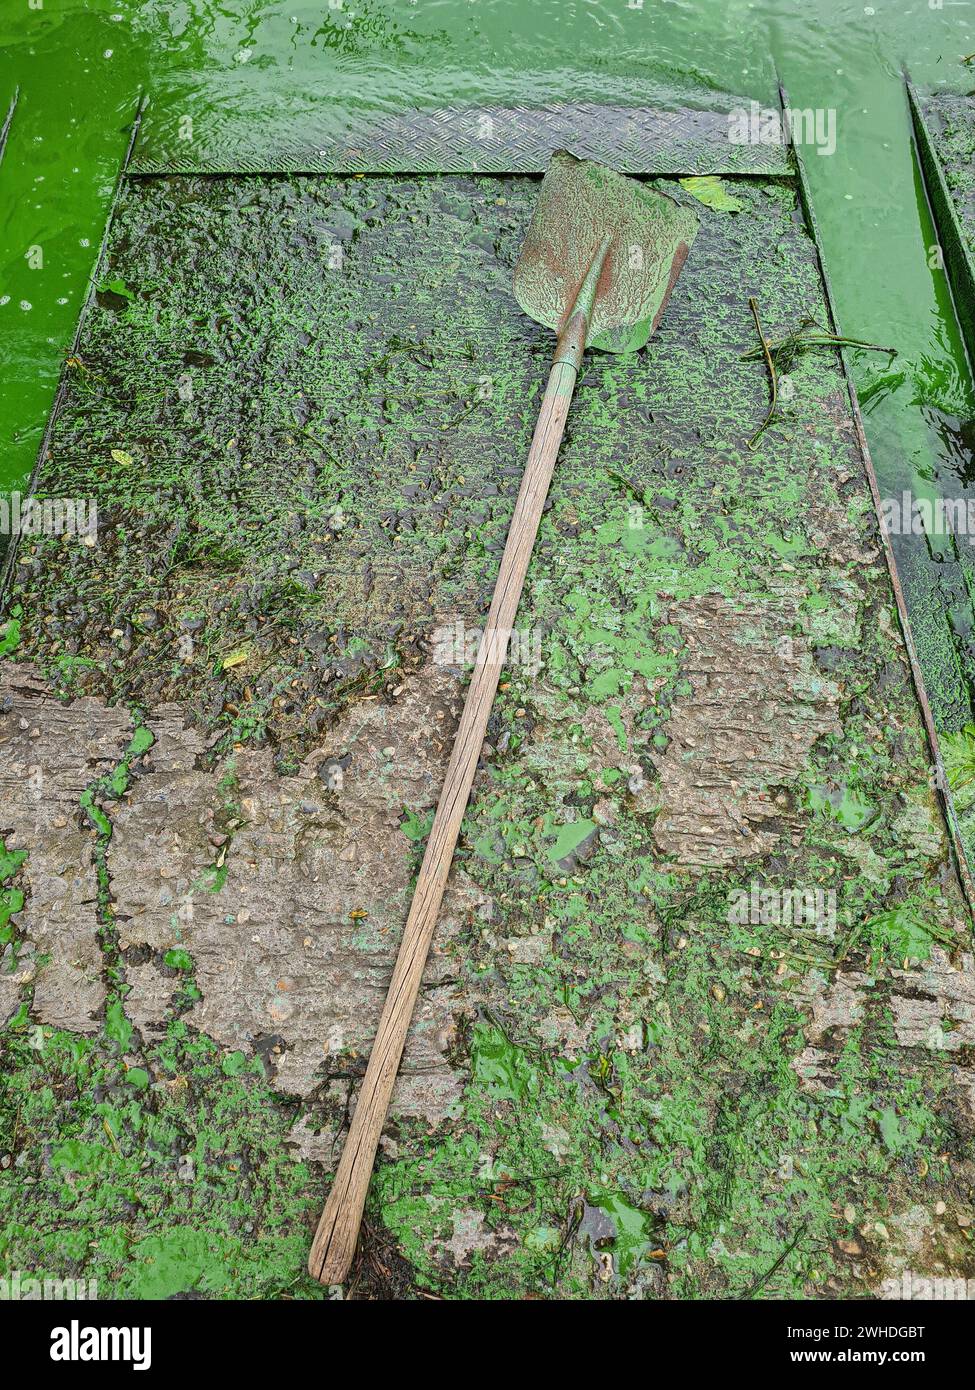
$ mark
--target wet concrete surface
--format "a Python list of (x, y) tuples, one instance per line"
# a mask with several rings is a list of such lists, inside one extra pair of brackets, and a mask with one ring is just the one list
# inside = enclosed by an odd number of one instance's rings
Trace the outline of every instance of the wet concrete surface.
[[(657, 335), (645, 355), (588, 362), (518, 616), (526, 637), (499, 694), (376, 1176), (368, 1215), (423, 1288), (444, 1294), (643, 1297), (868, 1295), (903, 1268), (969, 1274), (972, 958), (968, 919), (941, 813), (837, 356), (800, 354), (777, 416), (753, 452), (746, 446), (768, 408), (747, 296), (756, 295), (770, 337), (825, 314), (815, 255), (788, 182), (727, 181), (734, 208), (696, 204), (704, 226)], [(464, 644), (486, 607), (533, 420), (549, 342), (512, 308), (509, 272), (537, 188), (533, 179), (321, 179), (131, 180), (38, 486), (53, 495), (97, 498), (98, 544), (50, 536), (23, 537), (11, 592), (20, 644), (3, 666), (0, 737), (10, 754), (5, 843), (29, 854), (8, 877), (23, 890), (0, 989), (13, 1029), (76, 1034), (147, 1076), (157, 1122), (173, 1103), (168, 1051), (175, 1031), (256, 1066), (247, 1083), (290, 1146), (288, 1259), (311, 1231), (368, 1051), (463, 694)], [(151, 1174), (154, 1214), (110, 1215), (139, 1270), (153, 1265), (147, 1242), (184, 1240), (193, 1217), (160, 1213), (168, 1176)], [(30, 1249), (29, 1214), (50, 1188), (51, 1117), (10, 1147), (38, 1183), (20, 1192), (18, 1252)], [(791, 920), (781, 905), (793, 890), (832, 895), (829, 921)], [(181, 1244), (175, 1281), (226, 1295), (241, 1286), (211, 1284)], [(104, 1162), (122, 1165), (142, 1141), (125, 1116)], [(63, 1201), (49, 1250), (92, 1218)], [(23, 1055), (24, 1105), (40, 1107), (39, 1059)], [(77, 1119), (90, 1145), (104, 1140), (96, 1110)], [(87, 1262), (108, 1271), (119, 1258), (97, 1240)]]

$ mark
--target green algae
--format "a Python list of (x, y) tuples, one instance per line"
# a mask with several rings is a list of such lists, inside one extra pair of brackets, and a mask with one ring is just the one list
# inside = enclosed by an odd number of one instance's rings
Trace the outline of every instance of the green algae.
[[(543, 920), (554, 936), (552, 949), (530, 966), (503, 967), (476, 933), (464, 943), (471, 973), (501, 970), (505, 1026), (475, 1029), (463, 1114), (443, 1139), (414, 1135), (410, 1156), (379, 1168), (375, 1204), (425, 1283), (442, 1291), (446, 1273), (435, 1252), (449, 1240), (454, 1212), (472, 1205), (516, 1246), (493, 1265), (474, 1255), (449, 1277), (456, 1297), (495, 1296), (526, 1289), (589, 1297), (647, 1278), (645, 1241), (666, 1255), (648, 1262), (675, 1297), (809, 1297), (831, 1285), (864, 1293), (833, 1245), (845, 1203), (885, 1217), (951, 1178), (944, 1152), (961, 1155), (945, 1103), (951, 1072), (943, 1055), (912, 1056), (906, 1076), (890, 1029), (885, 982), (875, 974), (864, 1001), (868, 1022), (848, 1035), (826, 1088), (808, 1086), (796, 1062), (806, 1018), (800, 990), (811, 953), (827, 979), (842, 961), (872, 969), (928, 956), (946, 907), (920, 856), (914, 863), (899, 841), (900, 789), (927, 787), (923, 738), (892, 735), (890, 696), (882, 703), (853, 672), (860, 709), (846, 713), (844, 734), (822, 740), (809, 775), (852, 757), (858, 768), (856, 811), (839, 817), (826, 797), (785, 883), (806, 879), (838, 893), (840, 922), (854, 925), (844, 947), (755, 928), (738, 932), (728, 926), (728, 879), (701, 879), (693, 891), (682, 875), (662, 873), (646, 852), (642, 817), (620, 810), (613, 824), (614, 857), (601, 852), (561, 884), (511, 874), (504, 833), (494, 837), (500, 853), (465, 865), (491, 894), (516, 940)], [(487, 835), (486, 822), (515, 827), (510, 852), (523, 858), (541, 804), (529, 779), (510, 766), (490, 769), (490, 786), (469, 813), (467, 836)], [(593, 1202), (593, 1174), (628, 1207), (627, 1231), (641, 1247), (634, 1261), (612, 1241), (587, 1245), (578, 1219), (579, 1201)], [(549, 1036), (555, 1000), (598, 1046), (567, 1054)], [(844, 856), (867, 827), (881, 852), (862, 876)], [(882, 669), (887, 638), (874, 626), (858, 659)], [(915, 901), (878, 911), (907, 881)], [(615, 1256), (610, 1285), (603, 1285), (598, 1256)], [(469, 1177), (475, 1152), (480, 1180)]]
[[(657, 1260), (664, 1255), (671, 1296), (747, 1296), (798, 1231), (803, 1234), (764, 1295), (802, 1296), (838, 1273), (832, 1250), (838, 1208), (851, 1199), (886, 1214), (885, 1181), (892, 1155), (898, 1162), (899, 1201), (920, 1190), (918, 1170), (935, 1184), (946, 1177), (941, 1145), (952, 1141), (930, 1102), (948, 1083), (944, 1068), (932, 1058), (926, 1080), (900, 1076), (881, 1010), (873, 1014), (869, 1031), (852, 1032), (839, 1059), (835, 1085), (822, 1093), (805, 1091), (791, 1061), (802, 1012), (785, 1000), (746, 1020), (735, 1005), (742, 977), (717, 965), (725, 952), (718, 932), (699, 933), (674, 959), (656, 1005), (668, 1020), (649, 1052), (628, 1053), (614, 1046), (567, 1066), (547, 1047), (532, 1060), (493, 1027), (476, 1043), (490, 1058), (486, 1074), (474, 1070), (466, 1094), (461, 1138), (413, 1139), (419, 1156), (381, 1164), (374, 1201), (426, 1283), (444, 1287), (430, 1247), (448, 1235), (456, 1208), (478, 1206), (488, 1223), (514, 1232), (519, 1244), (494, 1267), (474, 1261), (453, 1274), (455, 1297), (492, 1296), (517, 1289), (591, 1295), (600, 1248), (614, 1253), (613, 1283), (630, 1281), (653, 1248)], [(591, 1246), (580, 1237), (575, 1215), (581, 1195), (611, 1216), (616, 1238)], [(710, 986), (716, 976), (729, 982), (726, 1002), (716, 1003)], [(603, 1186), (592, 1191), (594, 1173)]]
[(950, 949), (954, 943), (951, 937), (940, 930), (937, 925), (916, 906), (909, 903), (903, 903), (869, 920), (865, 926), (865, 936), (874, 949), (891, 954), (895, 960), (913, 959), (924, 960), (930, 957), (933, 945), (937, 942)]
[(473, 1080), (481, 1085), (488, 1096), (498, 1100), (521, 1101), (531, 1086), (533, 1070), (523, 1051), (508, 1040), (499, 1027), (479, 1024), (472, 1032), (470, 1046), (471, 1073)]
[(123, 797), (131, 784), (134, 763), (152, 747), (156, 736), (135, 714), (133, 733), (119, 763), (107, 773), (93, 781), (79, 797), (79, 807), (95, 832), (93, 854), (98, 890), (99, 939), (103, 955), (103, 972), (107, 987), (104, 1027), (106, 1037), (114, 1043), (121, 1054), (127, 1053), (135, 1031), (125, 1013), (124, 1000), (126, 989), (118, 948), (118, 933), (112, 897), (108, 858), (113, 829), (111, 817), (106, 808)]
[[(930, 1098), (950, 1084), (942, 1058), (924, 1060), (925, 1081), (899, 1075), (878, 990), (869, 1031), (851, 1034), (838, 1063), (837, 1087), (823, 1096), (805, 1093), (792, 1061), (804, 1012), (787, 997), (758, 1015), (742, 1014), (732, 1002), (742, 980), (734, 952), (760, 950), (766, 961), (772, 941), (766, 929), (738, 941), (723, 924), (723, 887), (703, 884), (694, 898), (674, 875), (660, 875), (638, 854), (639, 822), (633, 822), (626, 859), (611, 866), (597, 860), (561, 894), (545, 895), (545, 910), (562, 943), (541, 967), (512, 970), (504, 986), (511, 1010), (536, 1019), (558, 998), (611, 1047), (576, 1058), (510, 1041), (524, 1032), (488, 1033), (490, 1067), (483, 1073), (477, 1050), (460, 1133), (474, 1132), (478, 1155), (491, 1154), (484, 1193), (494, 1202), (513, 1180), (518, 1194), (484, 1213), (522, 1233), (522, 1244), (498, 1267), (472, 1263), (462, 1276), (458, 1296), (497, 1295), (500, 1289), (592, 1290), (593, 1269), (575, 1248), (573, 1205), (595, 1172), (625, 1177), (624, 1198), (634, 1212), (653, 1213), (654, 1241), (668, 1249), (666, 1265), (676, 1296), (700, 1296), (703, 1289), (726, 1296), (804, 1295), (843, 1274), (828, 1251), (842, 1194), (886, 1212), (890, 1199), (883, 1180), (892, 1142), (900, 1160), (897, 1201), (905, 1200), (918, 1168), (945, 1175), (932, 1156), (951, 1138)], [(434, 1149), (420, 1139), (422, 1159), (381, 1168), (377, 1203), (425, 1282), (443, 1287), (427, 1251), (449, 1232), (450, 1212), (478, 1197), (454, 1140)], [(882, 883), (851, 882), (842, 870), (834, 879), (845, 910), (855, 917), (881, 901), (902, 862), (893, 862)], [(635, 1057), (613, 1045), (630, 998), (640, 999), (640, 1043)], [(665, 950), (644, 916), (649, 899), (658, 921), (680, 923), (691, 937), (681, 948)], [(528, 902), (517, 908), (510, 881), (488, 879), (508, 913), (539, 910)], [(733, 1084), (745, 1117), (721, 1119), (721, 1094)], [(876, 920), (863, 950), (900, 950)], [(620, 953), (628, 940), (642, 940), (649, 957), (629, 963)], [(828, 883), (836, 867), (810, 863), (813, 881)], [(518, 816), (517, 802), (493, 806), (503, 821)], [(508, 1107), (527, 1092), (533, 1098), (527, 1114)], [(725, 1128), (716, 1165), (713, 1137)], [(890, 767), (875, 766), (878, 789)], [(617, 875), (631, 886), (621, 902)], [(903, 954), (927, 955), (919, 941)], [(771, 1291), (761, 1282), (775, 1270)], [(876, 833), (890, 834), (886, 819)]]
[(941, 734), (940, 745), (947, 777), (953, 791), (960, 791), (975, 779), (975, 724), (966, 724), (963, 728), (954, 733)]
[[(489, 593), (543, 373), (544, 343), (511, 314), (506, 280), (535, 191), (531, 180), (456, 180), (415, 185), (384, 179), (350, 187), (342, 181), (143, 182), (125, 189), (109, 242), (110, 278), (149, 285), (122, 315), (93, 305), (78, 350), (89, 371), (72, 377), (57, 424), (50, 483), (63, 491), (94, 492), (105, 523), (94, 555), (41, 536), (24, 549), (14, 588), (18, 601), (29, 588), (34, 605), (21, 642), (67, 693), (100, 692), (144, 707), (151, 699), (195, 697), (224, 732), (213, 757), (243, 740), (307, 738), (350, 697), (384, 690), (413, 660), (412, 646), (435, 608), (475, 613)], [(765, 392), (761, 374), (730, 374), (709, 416), (721, 465), (699, 488), (686, 486), (693, 459), (700, 457), (696, 401), (712, 392), (715, 368), (752, 344), (737, 283), (786, 239), (794, 243), (789, 277), (770, 271), (759, 289), (771, 324), (795, 322), (818, 294), (815, 264), (794, 224), (794, 195), (786, 188), (735, 180), (736, 199), (750, 217), (706, 210), (708, 240), (686, 267), (659, 340), (645, 357), (592, 358), (578, 396), (551, 510), (542, 526), (534, 569), (540, 576), (571, 545), (586, 587), (532, 588), (539, 629), (552, 632), (546, 665), (562, 689), (577, 685), (606, 707), (624, 751), (623, 705), (639, 682), (672, 679), (681, 653), (668, 605), (703, 593), (769, 593), (769, 557), (783, 568), (811, 558), (810, 546), (789, 520), (804, 495), (802, 471), (769, 457), (759, 477), (744, 448)], [(291, 241), (264, 250), (275, 270), (244, 285), (239, 266), (254, 260), (246, 231), (258, 207), (270, 225), (279, 219), (313, 248), (322, 225), (341, 228), (353, 272), (322, 279), (318, 254), (297, 255)], [(809, 407), (836, 364), (825, 357), (795, 367), (796, 399), (781, 419), (780, 441), (810, 427)], [(208, 282), (193, 291), (154, 267), (180, 265), (179, 238), (212, 239), (221, 228)], [(257, 390), (257, 434), (238, 407), (227, 334), (240, 350), (268, 356)], [(55, 554), (71, 575), (81, 616), (38, 625), (38, 602), (55, 603)], [(456, 284), (446, 294), (440, 254), (402, 223), (405, 210), (421, 224), (451, 230)], [(281, 285), (340, 325), (328, 341), (314, 335), (313, 317), (282, 312)], [(144, 222), (171, 227), (172, 242), (153, 247), (148, 267), (131, 259)], [(715, 275), (722, 287), (711, 321), (689, 333), (693, 305)], [(139, 466), (98, 466), (83, 462), (121, 439)], [(386, 274), (391, 242), (415, 289), (408, 304)], [(475, 408), (458, 421), (454, 397), (437, 389), (446, 369)], [(193, 386), (175, 418), (160, 405), (168, 388), (187, 377)], [(818, 619), (825, 637), (842, 606), (824, 592)], [(349, 578), (369, 555), (386, 557), (360, 583)], [(291, 385), (293, 361), (302, 361), (302, 392)], [(836, 482), (825, 476), (824, 501), (838, 496)], [(432, 446), (437, 438), (452, 441), (444, 460)], [(334, 583), (328, 606), (319, 590), (327, 575)], [(496, 249), (497, 264), (483, 256), (486, 237)], [(317, 402), (344, 399), (342, 413)]]
[(572, 855), (582, 844), (592, 836), (596, 829), (595, 821), (584, 819), (549, 828), (547, 833), (552, 839), (547, 851), (548, 857), (556, 864)]
[(321, 1298), (324, 1292), (304, 1274), (303, 1254), (314, 1209), (308, 1167), (297, 1159), (287, 1143), (295, 1107), (282, 1105), (251, 1066), (227, 1069), (219, 1049), (175, 1022), (161, 1041), (146, 1049), (144, 1067), (127, 1067), (100, 1042), (44, 1030), (40, 1047), (30, 1046), (22, 1027), (8, 1026), (0, 1042), (4, 1062), (0, 1087), (0, 1150), (11, 1153), (16, 1162), (0, 1174), (5, 1216), (0, 1232), (0, 1263), (6, 1268), (29, 1268), (97, 1280), (100, 1297), (149, 1298), (194, 1294), (225, 1298)]
[(192, 971), (193, 965), (192, 958), (186, 950), (175, 947), (169, 949), (164, 955), (164, 963), (171, 968), (186, 972)]
[(405, 807), (403, 808), (404, 818), (400, 823), (400, 830), (407, 838), (415, 843), (425, 843), (429, 835), (433, 820), (433, 813), (418, 814)]
[[(22, 94), (3, 165), (11, 217), (0, 252), (19, 350), (3, 440), (18, 431), (15, 476), (28, 476), (56, 381), (60, 346), (69, 341), (130, 123), (143, 93), (153, 92), (143, 129), (148, 159), (210, 162), (223, 172), (275, 165), (255, 151), (262, 139), (278, 150), (349, 142), (355, 132), (392, 111), (470, 105), (499, 97), (527, 104), (566, 99), (708, 106), (739, 90), (775, 106), (776, 72), (801, 106), (839, 105), (851, 119), (844, 160), (810, 158), (829, 257), (841, 274), (843, 317), (855, 322), (861, 305), (877, 316), (897, 314), (896, 291), (911, 298), (910, 326), (918, 358), (940, 356), (937, 331), (907, 260), (915, 245), (899, 58), (909, 46), (915, 80), (941, 81), (947, 55), (965, 51), (961, 17), (950, 7), (930, 12), (921, 26), (893, 11), (865, 20), (858, 7), (838, 14), (835, 4), (698, 7), (694, 28), (667, 6), (569, 11), (550, 0), (527, 9), (511, 2), (493, 5), (473, 23), (463, 7), (412, 8), (407, 24), (388, 0), (311, 18), (272, 0), (253, 15), (246, 43), (231, 15), (216, 15), (202, 27), (158, 4), (122, 16), (101, 5), (50, 13), (30, 8), (10, 17), (0, 76), (4, 99), (19, 86)], [(897, 223), (897, 274), (878, 270), (868, 209), (875, 205)], [(69, 69), (84, 72), (84, 95), (66, 89), (56, 75)], [(364, 61), (382, 63), (381, 94), (361, 78)], [(49, 252), (43, 269), (29, 269), (24, 253), (39, 241)], [(332, 98), (325, 106), (315, 98), (324, 80)], [(855, 91), (838, 74), (859, 73)]]
[(811, 810), (835, 820), (850, 833), (857, 833), (867, 829), (876, 818), (878, 809), (848, 784), (833, 788), (812, 785), (808, 790), (807, 803)]
[(119, 996), (108, 1000), (105, 1012), (105, 1032), (107, 1037), (116, 1043), (121, 1053), (127, 1052), (133, 1036), (134, 1029), (125, 1014), (123, 1002)]
[(20, 605), (16, 604), (10, 608), (10, 615), (0, 627), (0, 658), (13, 656), (17, 651), (20, 640), (20, 620), (22, 612)]
[[(229, 15), (199, 27), (155, 4), (130, 17), (97, 5), (53, 14), (29, 6), (10, 19), (0, 65), (3, 98), (21, 89), (2, 169), (10, 215), (0, 247), (4, 314), (14, 321), (2, 429), (11, 482), (23, 484), (30, 472), (90, 270), (103, 297), (127, 315), (152, 294), (158, 275), (113, 273), (92, 265), (133, 116), (144, 93), (153, 92), (142, 129), (148, 160), (219, 168), (274, 167), (273, 160), (253, 163), (256, 142), (269, 137), (278, 150), (340, 142), (392, 110), (476, 104), (501, 92), (510, 102), (575, 99), (728, 106), (727, 93), (742, 90), (774, 107), (777, 73), (799, 106), (839, 108), (840, 160), (808, 150), (808, 173), (841, 318), (880, 340), (900, 343), (905, 361), (896, 373), (854, 362), (884, 492), (895, 491), (905, 459), (915, 491), (929, 491), (938, 472), (964, 481), (945, 401), (962, 424), (971, 411), (971, 383), (944, 274), (932, 256), (937, 240), (912, 158), (900, 73), (903, 49), (909, 44), (913, 77), (922, 82), (966, 81), (967, 69), (951, 64), (968, 46), (960, 7), (935, 7), (921, 27), (900, 13), (778, 2), (757, 7), (698, 6), (692, 59), (685, 19), (666, 6), (579, 10), (498, 3), (476, 19), (478, 61), (472, 62), (470, 18), (446, 7), (404, 19), (379, 0), (346, 17), (307, 18), (278, 3), (263, 4), (244, 42)], [(932, 563), (925, 545), (909, 545), (898, 556), (939, 727), (957, 730), (970, 715), (970, 603), (959, 568)], [(964, 204), (970, 139), (962, 108), (941, 136), (957, 198)], [(216, 530), (182, 543), (196, 554), (237, 556)], [(234, 716), (230, 739), (261, 733), (261, 712)], [(363, 61), (383, 63), (382, 100), (360, 79)], [(83, 92), (67, 90), (54, 74), (70, 69), (84, 72)], [(876, 256), (876, 207), (889, 231), (885, 258)], [(325, 108), (316, 99), (324, 63), (332, 99)], [(467, 411), (474, 394), (461, 379), (456, 398)], [(690, 191), (713, 188), (713, 180), (689, 180)], [(134, 460), (124, 440), (104, 441)], [(643, 544), (636, 533), (622, 537), (624, 547)]]
[[(952, 286), (957, 311), (970, 355), (975, 345), (975, 320), (972, 299), (975, 288), (975, 210), (973, 206), (972, 154), (975, 147), (975, 121), (970, 97), (943, 92), (920, 95), (912, 88), (909, 93), (920, 161), (937, 228), (944, 261)], [(955, 413), (954, 404), (945, 402), (941, 407), (948, 413)]]
[(125, 1296), (142, 1299), (163, 1299), (190, 1290), (201, 1293), (216, 1292), (225, 1286), (225, 1276), (221, 1277), (214, 1268), (213, 1241), (207, 1232), (183, 1226), (158, 1236), (147, 1236), (136, 1244), (131, 1252), (137, 1271), (126, 1281)]
[(606, 1213), (613, 1225), (614, 1233), (610, 1243), (615, 1258), (615, 1268), (624, 1280), (652, 1249), (653, 1218), (632, 1205), (618, 1194), (594, 1194), (589, 1200), (592, 1206)]
[(22, 910), (25, 900), (24, 890), (14, 882), (28, 858), (28, 850), (9, 850), (4, 842), (0, 839), (0, 955), (4, 968), (16, 969), (18, 956), (17, 925), (12, 919)]

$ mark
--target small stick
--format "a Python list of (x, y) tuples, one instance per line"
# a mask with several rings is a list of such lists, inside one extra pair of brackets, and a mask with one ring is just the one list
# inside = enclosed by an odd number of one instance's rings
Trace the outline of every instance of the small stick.
[(753, 1283), (745, 1295), (745, 1299), (751, 1299), (766, 1286), (788, 1257), (797, 1247), (806, 1230), (805, 1222), (799, 1229), (792, 1241), (786, 1246), (774, 1263), (765, 1274), (758, 1277)]
[[(790, 347), (798, 351), (804, 348), (827, 347), (842, 348), (846, 347), (883, 353), (893, 357), (898, 356), (898, 348), (876, 344), (838, 334), (829, 333), (824, 330), (817, 330), (788, 336), (784, 338), (768, 342), (769, 349), (773, 356), (785, 348)], [(763, 348), (755, 348), (740, 356), (743, 361), (755, 360), (763, 355)]]
[(748, 448), (754, 451), (758, 439), (770, 423), (774, 415), (777, 402), (777, 375), (773, 359), (761, 325), (756, 299), (750, 296), (748, 302), (752, 313), (769, 373), (771, 386), (771, 399), (768, 411), (761, 425), (748, 442)]

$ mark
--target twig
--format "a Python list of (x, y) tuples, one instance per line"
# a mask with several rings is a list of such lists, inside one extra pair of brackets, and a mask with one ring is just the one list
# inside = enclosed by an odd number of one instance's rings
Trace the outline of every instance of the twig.
[(807, 318), (798, 329), (777, 340), (772, 341), (766, 338), (761, 326), (756, 299), (748, 298), (761, 345), (741, 355), (742, 362), (764, 358), (769, 372), (771, 385), (771, 401), (766, 418), (747, 444), (753, 450), (759, 437), (771, 422), (776, 412), (778, 393), (777, 364), (781, 358), (784, 362), (784, 369), (788, 370), (793, 356), (805, 349), (827, 348), (875, 351), (885, 354), (891, 359), (899, 354), (897, 349), (836, 333)]
[(759, 1276), (745, 1295), (745, 1299), (752, 1299), (760, 1290), (765, 1287), (787, 1258), (797, 1246), (805, 1232), (807, 1226), (804, 1222), (794, 1238), (782, 1252), (771, 1267), (763, 1276)]
[(831, 956), (801, 952), (792, 948), (789, 938), (778, 938), (769, 950), (781, 952), (781, 956), (764, 955), (762, 959), (769, 960), (788, 959), (794, 961), (799, 961), (813, 965), (828, 971), (838, 969), (848, 956), (850, 951), (861, 935), (865, 924), (861, 923), (851, 928), (838, 954)]
[(565, 1230), (553, 1255), (539, 1267), (543, 1270), (552, 1270), (552, 1279), (553, 1285), (558, 1275), (558, 1265), (566, 1251), (571, 1245), (582, 1223), (584, 1212), (584, 1206), (581, 1201), (573, 1200), (567, 1213)]
[[(876, 344), (843, 335), (831, 333), (817, 327), (815, 331), (806, 333), (799, 332), (767, 344), (773, 356), (787, 348), (798, 350), (807, 347), (815, 348), (825, 346), (841, 348), (847, 347), (884, 353), (892, 357), (897, 356), (899, 351), (895, 347)], [(754, 348), (741, 355), (742, 361), (755, 360), (763, 355), (762, 348)]]
[(761, 425), (748, 442), (748, 448), (753, 451), (759, 437), (768, 426), (774, 415), (776, 407), (778, 391), (776, 370), (770, 349), (762, 328), (759, 316), (757, 302), (754, 297), (749, 297), (749, 304), (753, 317), (770, 377), (771, 399), (768, 411)]

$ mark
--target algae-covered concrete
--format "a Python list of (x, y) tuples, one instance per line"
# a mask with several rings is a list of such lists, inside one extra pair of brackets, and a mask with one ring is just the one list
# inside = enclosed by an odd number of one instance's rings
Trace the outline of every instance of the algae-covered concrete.
[[(904, 573), (918, 616), (914, 623), (930, 656), (941, 658), (925, 663), (940, 674), (932, 685), (932, 702), (939, 728), (950, 788), (969, 860), (975, 851), (975, 725), (972, 721), (971, 673), (975, 650), (969, 607), (974, 572), (971, 555), (971, 515), (964, 498), (970, 421), (945, 415), (937, 424), (946, 447), (946, 466), (938, 469), (934, 480), (944, 501), (944, 517), (925, 525), (940, 563), (927, 574), (918, 551), (907, 542), (897, 541), (898, 567)], [(944, 263), (952, 287), (954, 306), (970, 357), (975, 350), (975, 178), (971, 169), (975, 147), (975, 102), (970, 95), (945, 91), (922, 92), (908, 88), (920, 164), (937, 232), (936, 256)], [(938, 641), (938, 611), (947, 614), (948, 622)]]
[[(8, 1265), (97, 1278), (104, 1292), (315, 1297), (302, 1263), (379, 1011), (533, 425), (550, 342), (513, 307), (509, 275), (538, 187), (532, 178), (286, 178), (129, 180), (39, 480), (43, 495), (97, 501), (98, 537), (24, 536), (9, 596), (0, 743), (15, 771), (5, 806), (4, 1051), (15, 1064), (0, 1103), (0, 1150), (12, 1213), (0, 1249)], [(697, 1297), (879, 1295), (892, 1277), (975, 1276), (970, 1248), (975, 990), (969, 924), (935, 788), (838, 357), (800, 352), (780, 381), (780, 411), (750, 450), (768, 404), (748, 295), (773, 339), (826, 314), (816, 257), (789, 181), (707, 180), (666, 187), (698, 210), (703, 227), (655, 339), (641, 356), (591, 358), (582, 378), (519, 615), (518, 641), (495, 710), (370, 1198), (367, 1238), (353, 1290), (450, 1296)]]
[[(936, 159), (956, 217), (961, 225), (966, 249), (970, 256), (975, 256), (975, 174), (972, 167), (972, 157), (975, 150), (975, 104), (971, 94), (943, 91), (920, 93), (912, 91), (911, 95), (916, 117), (922, 117), (926, 148), (921, 151), (926, 163), (932, 157)], [(937, 188), (931, 190), (937, 196)], [(969, 308), (959, 305), (960, 310)]]

